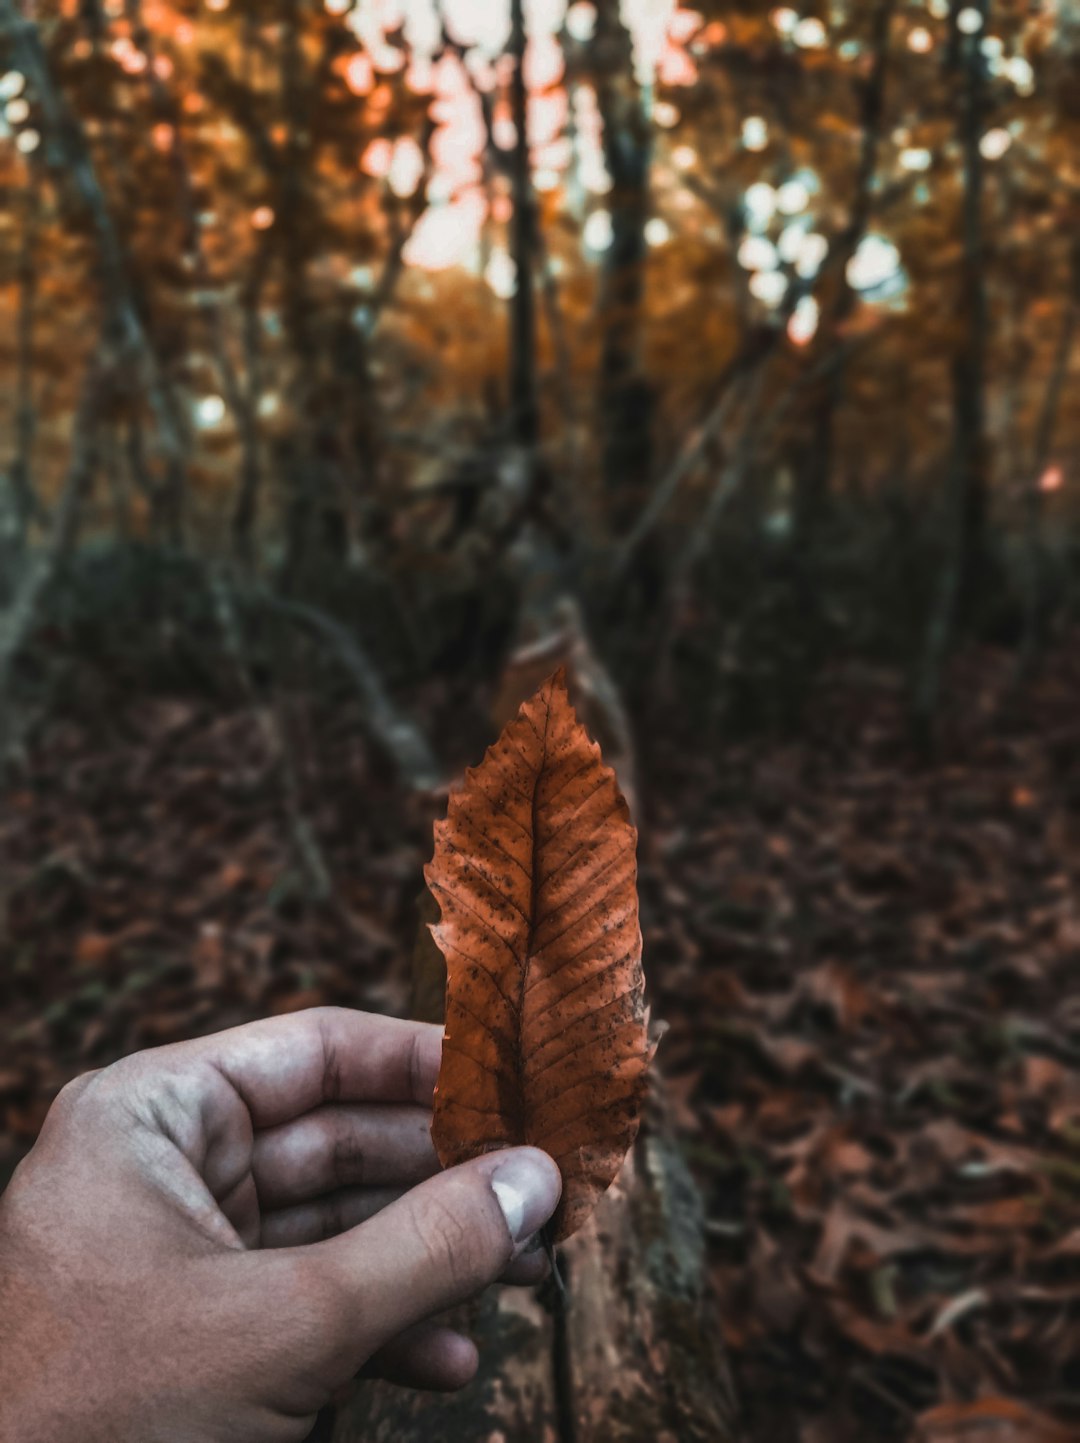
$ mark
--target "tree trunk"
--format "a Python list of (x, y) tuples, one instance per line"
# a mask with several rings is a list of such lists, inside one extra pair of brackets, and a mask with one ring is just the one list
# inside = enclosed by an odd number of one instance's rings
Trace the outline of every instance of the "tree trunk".
[[(897, 0), (879, 0), (872, 19), (871, 68), (863, 86), (860, 107), (862, 141), (849, 220), (835, 242), (828, 260), (835, 290), (824, 311), (818, 333), (818, 344), (823, 353), (842, 346), (844, 328), (855, 308), (856, 296), (847, 279), (846, 271), (867, 231), (872, 210), (879, 144), (885, 117), (885, 98), (891, 24)], [(836, 418), (845, 396), (846, 368), (842, 362), (829, 371), (820, 388), (813, 390), (811, 398), (814, 409), (813, 437), (800, 472), (796, 503), (796, 530), (801, 540), (811, 538), (826, 508), (835, 449)]]
[[(706, 1281), (704, 1208), (674, 1135), (661, 1074), (654, 1071), (641, 1131), (620, 1175), (585, 1226), (558, 1250), (564, 1297), (550, 1280), (537, 1290), (493, 1287), (454, 1321), (473, 1335), (480, 1350), (480, 1373), (468, 1388), (450, 1397), (402, 1390), (381, 1382), (364, 1384), (334, 1420), (327, 1416), (310, 1441), (324, 1443), (737, 1443), (735, 1408), (717, 1317)], [(419, 900), (417, 941), (412, 960), (412, 1016), (429, 1021), (442, 1020), (446, 977), (445, 962), (426, 924), (437, 919), (438, 908), (425, 887)], [(613, 705), (581, 633), (566, 648), (567, 669), (577, 680), (578, 703), (593, 721)], [(497, 707), (511, 706), (532, 690), (525, 657), (508, 671)], [(551, 670), (539, 647), (533, 660)]]
[(736, 1443), (735, 1409), (717, 1322), (705, 1285), (704, 1219), (700, 1197), (677, 1147), (658, 1083), (636, 1146), (618, 1182), (602, 1200), (590, 1222), (560, 1249), (560, 1267), (566, 1282), (565, 1305), (550, 1282), (536, 1293), (508, 1287), (492, 1289), (471, 1308), (468, 1324), (481, 1350), (481, 1370), (473, 1384), (453, 1397), (410, 1392), (382, 1383), (364, 1384), (327, 1435), (337, 1443), (579, 1443)]
[(599, 7), (594, 45), (597, 99), (602, 118), (605, 163), (613, 185), (609, 200), (612, 223), (612, 241), (604, 256), (600, 300), (602, 336), (599, 381), (599, 403), (604, 485), (610, 516), (617, 529), (622, 529), (643, 510), (651, 483), (652, 393), (643, 365), (642, 350), (646, 250), (645, 227), (648, 219), (651, 154), (651, 127), (633, 71), (632, 41), (615, 0), (604, 0)]
[(1042, 479), (1050, 461), (1077, 332), (1080, 327), (1080, 239), (1073, 243), (1071, 262), (1071, 290), (1039, 418), (1025, 495), (1025, 627), (1017, 663), (1015, 682), (1017, 686), (1030, 679), (1042, 646), (1047, 623), (1043, 576), (1046, 558), (1043, 519)]
[(967, 337), (954, 361), (954, 390), (956, 462), (960, 517), (961, 583), (969, 589), (979, 562), (986, 519), (988, 491), (988, 461), (985, 428), (985, 376), (988, 324), (983, 203), (985, 169), (981, 151), (986, 101), (986, 63), (980, 46), (988, 12), (988, 0), (979, 0), (975, 7), (983, 22), (974, 37), (968, 37), (964, 55), (965, 83), (960, 137), (964, 153), (963, 268), (963, 302)]
[(14, 453), (10, 465), (12, 498), (15, 507), (14, 526), (5, 528), (6, 540), (14, 540), (15, 553), (21, 556), (31, 524), (42, 515), (34, 477), (33, 454), (37, 426), (34, 395), (35, 327), (39, 261), (38, 248), (42, 201), (40, 189), (41, 178), (35, 167), (29, 167), (23, 193), (22, 222), (18, 267), (19, 298), (16, 343), (18, 372), (14, 432)]
[(966, 336), (953, 360), (954, 437), (946, 501), (946, 550), (936, 600), (931, 613), (913, 703), (914, 738), (926, 750), (930, 746), (946, 663), (960, 613), (976, 589), (983, 560), (988, 497), (988, 459), (985, 430), (985, 361), (988, 326), (983, 215), (984, 165), (980, 149), (986, 100), (986, 65), (981, 46), (989, 0), (977, 0), (974, 6), (983, 21), (974, 35), (962, 36), (957, 22), (962, 0), (954, 0), (952, 16), (953, 34), (964, 76), (959, 126), (964, 168), (962, 303)]
[(511, 302), (510, 393), (513, 438), (534, 466), (539, 433), (539, 416), (536, 377), (536, 331), (534, 269), (537, 252), (537, 221), (528, 132), (528, 97), (524, 70), (527, 39), (523, 0), (512, 0), (510, 52), (513, 62), (510, 96), (516, 139), (511, 156), (511, 175), (513, 198), (512, 249), (516, 270), (516, 285)]

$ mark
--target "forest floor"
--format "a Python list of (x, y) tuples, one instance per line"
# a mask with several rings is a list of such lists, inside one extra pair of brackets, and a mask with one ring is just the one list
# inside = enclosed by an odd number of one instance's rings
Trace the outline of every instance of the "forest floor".
[[(845, 670), (825, 686), (799, 740), (716, 745), (706, 757), (659, 745), (648, 761), (641, 880), (645, 960), (680, 1132), (706, 1197), (713, 1278), (752, 1443), (1064, 1443), (1080, 1437), (1080, 647), (1055, 656), (1007, 724), (1000, 713), (1011, 660), (987, 651), (958, 663), (951, 688), (966, 710), (932, 767), (917, 763), (905, 744), (899, 679), (888, 673)], [(421, 870), (444, 799), (404, 800), (364, 744), (351, 708), (285, 716), (302, 808), (335, 884), (333, 903), (308, 901), (268, 732), (248, 710), (225, 711), (198, 698), (130, 696), (48, 725), (0, 810), (0, 1183), (32, 1141), (55, 1090), (72, 1074), (138, 1048), (321, 1002), (405, 1011)]]

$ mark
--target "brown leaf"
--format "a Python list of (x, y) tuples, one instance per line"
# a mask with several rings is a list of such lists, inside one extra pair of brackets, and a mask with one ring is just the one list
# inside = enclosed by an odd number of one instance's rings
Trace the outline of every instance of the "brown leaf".
[(575, 1232), (613, 1180), (637, 1132), (648, 1059), (636, 883), (636, 835), (613, 773), (576, 719), (560, 670), (526, 703), (450, 801), (447, 819), (435, 826), (436, 848), (425, 877), (442, 910), (432, 932), (448, 963), (446, 1023), (432, 1134), (440, 1160), (447, 1166), (504, 1146), (527, 1144), (545, 1149), (560, 1165), (565, 1189), (553, 1225), (558, 1239)]
[(96, 932), (88, 932), (81, 935), (77, 940), (74, 951), (74, 959), (77, 965), (88, 967), (98, 966), (108, 961), (114, 949), (116, 938)]
[(920, 1416), (918, 1438), (926, 1443), (1066, 1443), (1075, 1438), (1074, 1432), (1047, 1415), (1010, 1398), (997, 1396), (984, 1398), (970, 1403), (948, 1403)]
[(829, 1283), (837, 1281), (853, 1249), (857, 1249), (874, 1264), (907, 1253), (917, 1252), (927, 1244), (921, 1229), (913, 1227), (886, 1227), (861, 1216), (840, 1201), (831, 1207), (826, 1217), (817, 1252), (811, 1270), (816, 1279)]

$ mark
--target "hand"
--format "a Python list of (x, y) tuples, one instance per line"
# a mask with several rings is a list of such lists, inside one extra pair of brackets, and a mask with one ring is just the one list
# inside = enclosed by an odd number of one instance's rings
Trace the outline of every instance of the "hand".
[(495, 1153), (440, 1174), (430, 1139), (430, 1107), (440, 1054), (440, 1029), (336, 1009), (317, 1009), (138, 1054), (72, 1082), (56, 1099), (37, 1143), (0, 1199), (0, 1439), (5, 1443), (214, 1443), (285, 1443), (306, 1438), (318, 1409), (343, 1392), (364, 1364), (414, 1386), (455, 1388), (469, 1381), (477, 1355), (469, 1339), (426, 1320), (477, 1293), (511, 1265), (523, 1280), (542, 1274), (542, 1255), (523, 1251), (559, 1201), (560, 1181), (554, 1162), (533, 1148)]

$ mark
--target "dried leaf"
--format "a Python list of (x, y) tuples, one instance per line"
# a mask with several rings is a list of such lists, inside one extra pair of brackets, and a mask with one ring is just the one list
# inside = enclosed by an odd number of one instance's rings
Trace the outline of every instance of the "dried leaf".
[(926, 1443), (1067, 1443), (1076, 1437), (1073, 1430), (1065, 1427), (1049, 1416), (1013, 1399), (996, 1395), (968, 1403), (947, 1403), (920, 1416), (918, 1437)]
[(440, 1160), (447, 1166), (504, 1146), (530, 1144), (546, 1150), (560, 1166), (565, 1190), (553, 1226), (558, 1239), (575, 1232), (613, 1180), (637, 1132), (648, 1061), (636, 883), (636, 835), (613, 773), (576, 719), (561, 669), (526, 703), (450, 801), (447, 819), (436, 825), (435, 855), (425, 874), (442, 911), (432, 932), (448, 963), (446, 1023), (432, 1134)]

